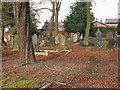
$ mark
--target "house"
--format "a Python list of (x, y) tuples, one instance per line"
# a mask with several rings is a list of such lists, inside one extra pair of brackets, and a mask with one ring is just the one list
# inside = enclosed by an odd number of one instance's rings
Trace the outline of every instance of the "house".
[(64, 26), (63, 28), (64, 24), (62, 21), (62, 19), (58, 24), (58, 30), (60, 31), (64, 31)]
[(109, 26), (103, 23), (98, 21), (94, 21), (93, 24), (95, 27), (109, 27)]
[(108, 18), (110, 19), (106, 19), (105, 24), (111, 27), (117, 27), (118, 25), (118, 23), (119, 19), (117, 18)]
[[(59, 33), (58, 31), (59, 34), (63, 34), (67, 36), (69, 34), (65, 32), (64, 29), (64, 22), (63, 24), (62, 19), (59, 23), (58, 21), (58, 29)], [(41, 34), (44, 36), (50, 36), (50, 32), (51, 28), (50, 24), (48, 24), (47, 28), (44, 28), (49, 30), (47, 30), (42, 32)], [(55, 31), (52, 30), (52, 34), (54, 35)]]

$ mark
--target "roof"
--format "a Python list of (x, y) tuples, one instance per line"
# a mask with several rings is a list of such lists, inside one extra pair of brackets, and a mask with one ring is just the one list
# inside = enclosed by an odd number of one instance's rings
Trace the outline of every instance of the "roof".
[(110, 18), (112, 19), (106, 19), (106, 22), (104, 23), (109, 24), (117, 24), (119, 19), (117, 18), (112, 18), (114, 19)]
[[(103, 23), (98, 21), (94, 21), (93, 23), (99, 23), (105, 26), (106, 27), (107, 27), (109, 26)], [(100, 27), (102, 27), (101, 25)], [(98, 27), (99, 27), (99, 26), (98, 25)]]

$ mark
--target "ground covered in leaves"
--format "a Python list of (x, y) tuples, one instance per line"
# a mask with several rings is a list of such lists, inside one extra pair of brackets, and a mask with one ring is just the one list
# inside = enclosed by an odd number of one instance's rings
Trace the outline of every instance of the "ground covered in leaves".
[[(66, 52), (62, 52), (52, 53), (48, 56), (36, 56), (37, 60), (37, 63), (22, 66), (18, 66), (18, 64), (20, 64), (18, 52), (11, 52), (9, 49), (7, 53), (3, 53), (2, 66), (2, 86), (4, 88), (40, 88), (49, 84), (48, 88), (119, 88), (118, 81), (119, 83), (118, 70), (120, 70), (118, 66), (119, 58), (118, 59), (119, 50), (117, 49), (106, 49), (91, 47), (84, 47), (76, 45), (74, 45), (70, 47), (65, 48), (68, 50), (72, 50), (72, 51), (68, 53)], [(59, 47), (53, 47), (55, 48), (50, 48), (52, 49), (56, 49)]]

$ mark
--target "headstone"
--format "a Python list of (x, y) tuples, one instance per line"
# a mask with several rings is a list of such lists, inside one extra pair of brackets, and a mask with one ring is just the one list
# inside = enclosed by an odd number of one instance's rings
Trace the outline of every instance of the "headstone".
[(73, 38), (73, 42), (77, 42), (77, 37), (78, 39), (77, 34), (78, 33), (74, 33)]
[(110, 39), (108, 42), (107, 48), (114, 48), (115, 46), (115, 39)]
[(74, 33), (70, 33), (72, 34), (70, 36), (71, 40), (73, 40), (73, 37)]
[(80, 40), (80, 32), (77, 32), (77, 40)]
[(12, 35), (10, 38), (10, 47), (12, 48), (14, 45), (14, 39)]
[(37, 44), (37, 34), (34, 34), (32, 37), (33, 46), (35, 47)]
[(18, 36), (17, 34), (14, 38), (14, 47), (12, 48), (18, 48)]
[(42, 35), (39, 35), (38, 38), (40, 41), (42, 39)]
[(101, 46), (102, 42), (102, 32), (98, 29), (96, 33), (95, 32), (96, 38), (96, 44), (97, 46)]
[(117, 35), (116, 38), (115, 46), (118, 48), (120, 48), (120, 35)]
[(39, 47), (40, 45), (40, 47), (45, 46), (45, 40), (41, 40), (40, 43)]
[(49, 39), (50, 43), (50, 45), (55, 45), (55, 38), (54, 37), (50, 37)]
[(55, 39), (55, 44), (59, 44), (60, 40), (59, 41), (59, 36), (56, 36)]
[(111, 40), (113, 37), (113, 33), (112, 32), (108, 32), (107, 37), (108, 40)]
[(81, 41), (83, 38), (83, 34), (81, 34), (80, 37)]
[(64, 46), (65, 45), (65, 41), (66, 39), (64, 35), (61, 35), (60, 38), (60, 45)]

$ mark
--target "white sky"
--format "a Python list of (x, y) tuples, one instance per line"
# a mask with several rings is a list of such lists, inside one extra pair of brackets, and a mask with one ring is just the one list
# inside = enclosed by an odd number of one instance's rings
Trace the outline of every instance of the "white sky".
[[(92, 12), (94, 13), (94, 17), (98, 19), (98, 21), (99, 21), (103, 20), (101, 21), (105, 22), (106, 18), (118, 18), (118, 4), (119, 0), (93, 0), (97, 3), (95, 5), (94, 3), (91, 11)], [(69, 15), (70, 10), (70, 6), (75, 2), (77, 1), (75, 0), (68, 0), (70, 1), (66, 0), (63, 0), (62, 3), (59, 14), (59, 21), (62, 20), (64, 20), (67, 15)], [(51, 17), (52, 13), (50, 11), (46, 10), (42, 10), (41, 14), (40, 12), (40, 17), (37, 18), (39, 19), (41, 23), (37, 25), (40, 26), (37, 28), (41, 28), (46, 20), (47, 20), (49, 21)], [(37, 8), (42, 8), (44, 7), (52, 9), (51, 3), (49, 2), (46, 3), (42, 5), (37, 6)], [(37, 2), (36, 0), (34, 1)]]

